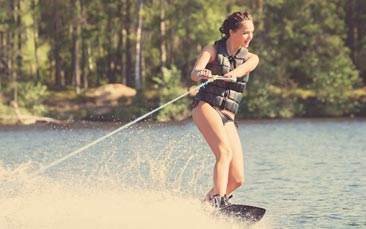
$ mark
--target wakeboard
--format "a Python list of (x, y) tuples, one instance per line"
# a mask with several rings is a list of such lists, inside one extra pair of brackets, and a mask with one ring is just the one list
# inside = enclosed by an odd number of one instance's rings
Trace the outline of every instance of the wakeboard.
[(218, 212), (220, 214), (237, 219), (241, 221), (243, 221), (247, 224), (253, 224), (261, 220), (264, 215), (266, 211), (264, 208), (257, 207), (253, 206), (237, 204), (232, 204), (228, 206), (220, 209)]

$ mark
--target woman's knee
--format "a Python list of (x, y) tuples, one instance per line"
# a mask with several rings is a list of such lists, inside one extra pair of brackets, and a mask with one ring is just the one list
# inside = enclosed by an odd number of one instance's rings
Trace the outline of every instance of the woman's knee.
[(232, 159), (233, 155), (233, 154), (230, 148), (228, 147), (222, 147), (217, 151), (219, 152), (215, 154), (216, 156), (216, 161), (223, 161), (227, 163), (230, 163)]
[(244, 176), (241, 176), (237, 177), (236, 181), (235, 181), (238, 186), (242, 186), (244, 184), (245, 180), (244, 181)]
[(242, 186), (243, 185), (245, 181), (244, 178), (244, 174), (239, 174), (241, 175), (237, 175), (233, 177), (230, 178), (232, 179), (230, 179), (233, 186), (238, 187)]

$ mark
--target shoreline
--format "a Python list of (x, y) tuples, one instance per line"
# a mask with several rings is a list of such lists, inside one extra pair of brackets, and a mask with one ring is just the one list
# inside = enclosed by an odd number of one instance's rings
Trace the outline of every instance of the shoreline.
[[(85, 120), (66, 120), (68, 121), (57, 120), (57, 122), (48, 122), (48, 118), (40, 119), (42, 121), (31, 123), (23, 124), (19, 122), (15, 123), (3, 123), (0, 116), (0, 130), (7, 129), (12, 129), (23, 128), (28, 129), (37, 128), (45, 128), (47, 129), (52, 128), (56, 129), (83, 128), (95, 128), (106, 129), (117, 128), (127, 124), (135, 120), (126, 121), (122, 121), (116, 120), (117, 121)], [(266, 124), (277, 123), (300, 122), (324, 122), (328, 121), (335, 122), (348, 122), (357, 121), (366, 122), (366, 117), (362, 116), (362, 117), (355, 116), (357, 117), (304, 117), (282, 118), (272, 118), (274, 119), (266, 118), (259, 119), (247, 118), (237, 119), (238, 123), (243, 125), (248, 124)], [(191, 116), (187, 119), (180, 121), (172, 121), (164, 122), (153, 120), (146, 119), (139, 122), (134, 125), (135, 126), (149, 125), (150, 126), (172, 125), (176, 125), (180, 123), (185, 123), (192, 122)]]

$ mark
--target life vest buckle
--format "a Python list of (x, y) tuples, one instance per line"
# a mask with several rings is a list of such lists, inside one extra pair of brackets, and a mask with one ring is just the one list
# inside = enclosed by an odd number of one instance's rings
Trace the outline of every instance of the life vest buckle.
[(221, 103), (220, 105), (220, 109), (223, 109), (221, 110), (226, 109), (226, 107), (227, 101), (226, 103), (226, 98), (224, 98)]

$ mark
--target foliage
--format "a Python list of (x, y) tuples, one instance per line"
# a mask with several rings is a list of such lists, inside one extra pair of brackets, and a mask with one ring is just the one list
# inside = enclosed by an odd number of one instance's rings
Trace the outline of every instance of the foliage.
[[(300, 101), (295, 97), (289, 97), (282, 93), (275, 94), (267, 89), (278, 87), (286, 91), (292, 91), (298, 88), (308, 89), (316, 92), (316, 105), (322, 105), (318, 112), (328, 115), (344, 115), (356, 108), (343, 93), (361, 86), (358, 75), (350, 58), (348, 48), (343, 45), (346, 28), (344, 23), (338, 15), (342, 12), (337, 12), (336, 2), (313, 1), (291, 1), (280, 4), (269, 4), (267, 10), (272, 13), (265, 13), (270, 16), (263, 19), (267, 33), (260, 31), (261, 40), (266, 43), (255, 43), (254, 49), (258, 50), (262, 62), (257, 71), (261, 78), (261, 83), (253, 82), (254, 92), (250, 93), (248, 111), (262, 117), (262, 111), (271, 117), (301, 116), (306, 110), (296, 104)], [(255, 85), (261, 85), (258, 89)]]
[[(174, 65), (170, 69), (166, 68), (163, 68), (160, 77), (155, 77), (152, 79), (156, 82), (155, 89), (159, 90), (160, 107), (161, 106), (181, 95), (185, 92), (185, 90), (180, 81), (179, 77), (180, 73)], [(160, 111), (157, 117), (157, 120), (162, 121), (181, 120), (187, 117), (187, 99), (186, 97), (166, 107)]]
[(18, 99), (17, 104), (18, 102), (19, 107), (24, 108), (29, 112), (34, 115), (43, 115), (47, 113), (47, 108), (43, 103), (47, 97), (48, 95), (48, 91), (46, 86), (39, 83), (33, 84), (35, 83), (29, 82), (22, 82), (17, 84), (17, 86), (19, 94), (18, 95)]
[(1, 92), (0, 95), (0, 117), (3, 116), (7, 116), (16, 115), (16, 113), (15, 113), (13, 108), (7, 105), (6, 104), (6, 103), (3, 98)]
[[(366, 2), (362, 0), (342, 1), (305, 0), (289, 1), (278, 0), (268, 1), (245, 1), (229, 0), (224, 2), (215, 0), (143, 1), (141, 54), (136, 52), (138, 20), (138, 1), (124, 0), (74, 0), (70, 1), (58, 0), (0, 0), (0, 86), (5, 98), (0, 103), (4, 104), (19, 97), (21, 106), (32, 113), (43, 114), (45, 111), (41, 104), (47, 94), (39, 95), (33, 102), (23, 89), (33, 91), (38, 90), (42, 91), (46, 84), (50, 90), (63, 90), (73, 87), (77, 93), (82, 88), (94, 87), (109, 83), (122, 83), (135, 88), (138, 65), (141, 70), (143, 86), (134, 101), (134, 107), (123, 108), (110, 115), (134, 117), (140, 115), (158, 103), (163, 104), (184, 92), (184, 88), (194, 84), (189, 76), (195, 60), (202, 48), (220, 38), (219, 28), (224, 18), (233, 11), (249, 9), (253, 15), (256, 27), (255, 36), (249, 51), (258, 54), (260, 62), (252, 77), (238, 117), (289, 117), (311, 115), (323, 115), (340, 116), (354, 113), (365, 114), (361, 101), (348, 96), (348, 92), (364, 87), (366, 82), (366, 22)], [(165, 108), (159, 114), (158, 120), (180, 120), (189, 114), (189, 102), (186, 98)], [(145, 93), (158, 85), (164, 86), (149, 104)], [(304, 99), (297, 91), (311, 91), (313, 95)], [(14, 86), (17, 82), (20, 89), (14, 91)], [(142, 63), (136, 63), (139, 58)]]
[(280, 88), (272, 86), (267, 82), (263, 82), (260, 80), (254, 80), (250, 83), (250, 87), (248, 90), (248, 96), (245, 97), (244, 102), (242, 102), (239, 117), (262, 118), (289, 118), (303, 114), (303, 108), (302, 104), (298, 103), (298, 96), (290, 91), (286, 91)]

